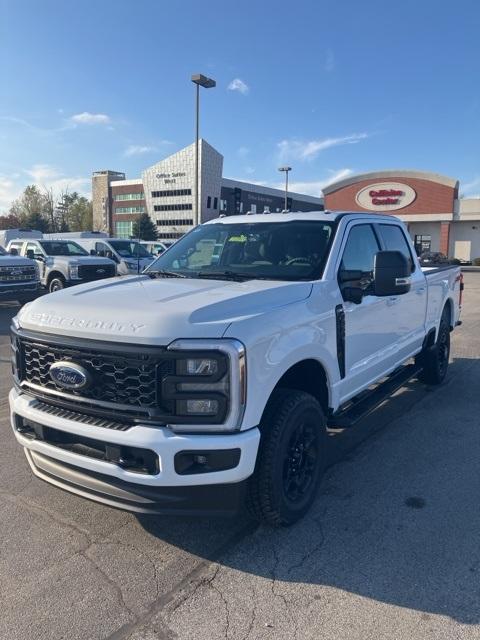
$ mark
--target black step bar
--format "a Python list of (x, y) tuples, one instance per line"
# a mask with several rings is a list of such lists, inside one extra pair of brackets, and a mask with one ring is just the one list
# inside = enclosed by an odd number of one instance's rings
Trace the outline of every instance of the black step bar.
[(415, 364), (411, 364), (402, 366), (391, 374), (381, 383), (363, 392), (350, 400), (328, 419), (328, 427), (340, 429), (353, 427), (361, 420), (371, 413), (383, 402), (412, 378), (418, 375), (422, 368)]

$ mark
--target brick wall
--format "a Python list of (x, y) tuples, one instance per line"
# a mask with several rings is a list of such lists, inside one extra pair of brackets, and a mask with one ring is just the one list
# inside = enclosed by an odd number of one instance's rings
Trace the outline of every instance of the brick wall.
[(361, 212), (366, 211), (356, 203), (355, 197), (360, 190), (374, 183), (386, 182), (397, 182), (411, 186), (416, 193), (416, 199), (409, 205), (401, 209), (387, 212), (393, 215), (399, 213), (403, 215), (414, 214), (427, 214), (450, 213), (454, 212), (455, 188), (424, 179), (389, 176), (388, 178), (372, 178), (351, 184), (325, 195), (325, 208), (331, 210), (357, 211)]

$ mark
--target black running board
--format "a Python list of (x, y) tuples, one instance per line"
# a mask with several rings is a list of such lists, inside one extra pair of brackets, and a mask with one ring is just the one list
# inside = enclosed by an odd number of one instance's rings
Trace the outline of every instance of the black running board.
[(402, 366), (387, 377), (383, 382), (353, 398), (340, 408), (338, 412), (330, 416), (328, 423), (328, 427), (333, 428), (349, 428), (354, 426), (361, 420), (374, 411), (379, 405), (421, 371), (421, 367), (414, 364)]

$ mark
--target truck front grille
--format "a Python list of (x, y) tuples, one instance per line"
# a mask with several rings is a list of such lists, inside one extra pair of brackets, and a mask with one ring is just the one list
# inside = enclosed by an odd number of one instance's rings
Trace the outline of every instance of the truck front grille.
[(93, 264), (91, 265), (80, 265), (78, 270), (79, 278), (85, 281), (92, 281), (115, 276), (115, 264)]
[[(84, 341), (90, 345), (74, 346), (49, 343), (17, 335), (16, 346), (19, 361), (18, 376), (20, 384), (28, 389), (33, 395), (44, 399), (49, 396), (68, 397), (72, 402), (71, 408), (78, 410), (78, 401), (90, 400), (91, 406), (111, 406), (117, 415), (124, 406), (126, 415), (138, 414), (140, 416), (155, 414), (169, 414), (172, 409), (168, 401), (162, 402), (159, 391), (163, 377), (174, 373), (174, 362), (166, 357), (163, 348), (148, 348), (135, 345), (109, 345), (104, 348), (90, 346), (93, 341)], [(90, 385), (82, 389), (67, 389), (57, 384), (50, 376), (50, 366), (59, 361), (69, 361), (79, 364), (87, 370), (91, 377)]]
[(5, 282), (21, 281), (22, 282), (36, 280), (36, 269), (34, 265), (20, 266), (15, 266), (4, 266), (0, 267), (0, 283)]

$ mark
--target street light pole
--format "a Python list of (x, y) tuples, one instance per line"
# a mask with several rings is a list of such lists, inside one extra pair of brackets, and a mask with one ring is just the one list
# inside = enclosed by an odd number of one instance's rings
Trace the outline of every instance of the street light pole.
[(207, 88), (212, 88), (216, 86), (216, 81), (201, 74), (196, 74), (191, 76), (191, 80), (196, 86), (196, 119), (195, 154), (195, 161), (194, 198), (194, 213), (193, 218), (195, 227), (196, 226), (201, 223), (201, 218), (199, 202), (199, 119), (200, 86)]
[(288, 166), (284, 166), (279, 168), (280, 173), (281, 172), (285, 172), (285, 196), (284, 207), (284, 211), (288, 211), (288, 175), (292, 168)]

